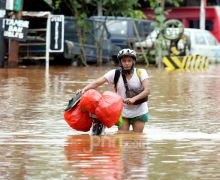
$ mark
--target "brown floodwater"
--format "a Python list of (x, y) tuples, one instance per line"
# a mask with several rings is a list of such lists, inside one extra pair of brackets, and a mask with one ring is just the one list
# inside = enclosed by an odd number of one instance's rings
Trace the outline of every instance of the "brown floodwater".
[[(163, 69), (147, 68), (151, 83), (151, 94), (149, 98), (149, 109), (150, 119), (146, 126), (143, 134), (128, 133), (119, 135), (115, 126), (106, 130), (106, 134), (102, 136), (90, 136), (89, 132), (84, 133), (71, 129), (63, 118), (63, 113), (68, 101), (77, 89), (81, 88), (114, 67), (110, 66), (98, 67), (93, 66), (89, 67), (51, 66), (49, 70), (44, 67), (23, 66), (15, 69), (0, 69), (0, 179), (26, 179), (105, 179), (168, 179), (220, 179), (220, 65), (211, 65), (207, 71), (176, 72), (166, 73)], [(97, 89), (101, 92), (114, 89), (110, 86), (106, 85)]]

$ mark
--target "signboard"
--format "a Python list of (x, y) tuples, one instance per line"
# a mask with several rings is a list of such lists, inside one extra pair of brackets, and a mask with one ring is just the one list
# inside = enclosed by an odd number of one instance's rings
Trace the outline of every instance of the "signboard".
[[(0, 68), (3, 67), (4, 54), (3, 43), (3, 37), (2, 33), (2, 31), (3, 33), (2, 28), (0, 28)], [(2, 26), (2, 22), (3, 20), (1, 17), (0, 19), (0, 26)]]
[(53, 16), (49, 16), (49, 33), (50, 39), (49, 52), (63, 52), (64, 40), (64, 15), (51, 15)]
[(21, 10), (22, 0), (15, 0), (14, 5), (14, 11), (19, 12)]
[(3, 35), (4, 37), (20, 41), (25, 41), (27, 37), (27, 33), (29, 26), (29, 21), (28, 21), (13, 19), (9, 19), (5, 18), (7, 19), (3, 19), (3, 31), (4, 29)]

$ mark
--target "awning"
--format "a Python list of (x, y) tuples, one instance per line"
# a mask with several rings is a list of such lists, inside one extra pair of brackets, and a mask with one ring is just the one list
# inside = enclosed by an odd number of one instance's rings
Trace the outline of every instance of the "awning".
[(32, 17), (47, 18), (51, 13), (52, 12), (42, 11), (22, 11), (22, 16), (25, 17)]

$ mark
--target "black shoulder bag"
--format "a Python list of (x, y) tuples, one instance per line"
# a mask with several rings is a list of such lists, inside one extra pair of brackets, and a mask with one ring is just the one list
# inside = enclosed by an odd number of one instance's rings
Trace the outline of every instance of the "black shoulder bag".
[[(144, 89), (143, 87), (136, 89), (129, 89), (127, 81), (124, 73), (122, 73), (122, 76), (124, 83), (126, 91), (126, 96), (127, 98), (131, 98), (141, 93)], [(146, 98), (138, 99), (140, 100), (135, 101), (134, 105), (137, 105), (145, 102), (148, 101), (148, 96), (144, 97)]]

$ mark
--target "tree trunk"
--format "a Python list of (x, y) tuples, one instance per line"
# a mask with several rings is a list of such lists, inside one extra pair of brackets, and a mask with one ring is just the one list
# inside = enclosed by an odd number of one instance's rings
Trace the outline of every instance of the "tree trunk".
[(87, 66), (87, 62), (85, 54), (84, 46), (83, 37), (83, 33), (80, 26), (79, 25), (77, 21), (78, 21), (79, 17), (79, 13), (77, 9), (77, 8), (74, 3), (72, 5), (71, 3), (73, 10), (74, 15), (75, 13), (76, 19), (76, 24), (77, 32), (79, 37), (80, 49), (80, 61), (79, 63), (85, 66)]
[(97, 62), (98, 66), (101, 66), (103, 62), (103, 58), (102, 60), (103, 55), (102, 52), (103, 52), (103, 48), (104, 34), (104, 29), (105, 31), (104, 27), (101, 26), (100, 28), (102, 28), (101, 31), (101, 33), (97, 42), (97, 59), (98, 57)]
[(81, 32), (80, 27), (77, 26), (77, 31), (79, 36), (80, 48), (80, 62), (79, 63), (85, 66), (87, 66), (87, 59), (86, 61), (84, 46), (83, 39), (82, 30)]
[[(156, 62), (158, 67), (161, 68), (162, 66), (162, 57), (163, 59), (162, 55), (162, 51), (161, 46), (158, 53), (158, 56), (156, 58)], [(165, 6), (165, 0), (162, 0), (160, 4), (160, 6), (163, 10), (163, 14), (164, 14)], [(160, 29), (162, 25), (163, 24), (160, 24)]]

